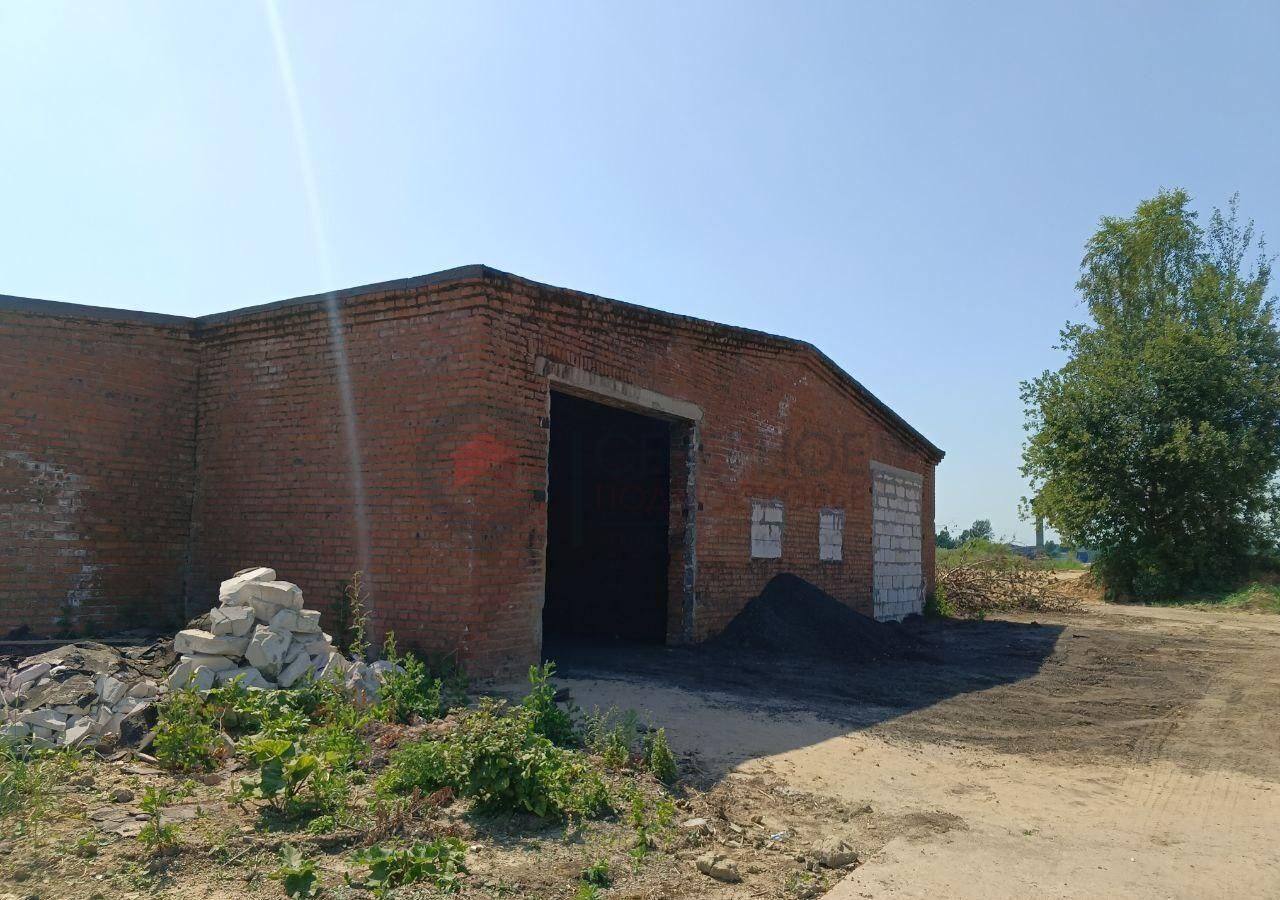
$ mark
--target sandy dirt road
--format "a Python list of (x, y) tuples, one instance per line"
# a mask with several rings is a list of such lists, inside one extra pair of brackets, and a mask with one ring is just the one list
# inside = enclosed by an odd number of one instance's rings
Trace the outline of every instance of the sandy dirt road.
[(666, 726), (675, 748), (690, 752), (709, 783), (756, 776), (873, 811), (874, 815), (830, 824), (829, 833), (845, 836), (862, 854), (864, 862), (827, 895), (838, 900), (853, 898), (1280, 898), (1280, 617), (1239, 613), (1089, 605), (1083, 613), (999, 622), (922, 625), (922, 636), (944, 650), (934, 662), (899, 662), (841, 671), (812, 666), (724, 666), (673, 651), (569, 661), (565, 681), (579, 705), (633, 707)]

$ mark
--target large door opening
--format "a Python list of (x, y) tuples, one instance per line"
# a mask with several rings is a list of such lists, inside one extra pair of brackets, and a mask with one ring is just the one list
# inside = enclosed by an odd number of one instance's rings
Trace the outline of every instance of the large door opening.
[(552, 391), (551, 397), (546, 578), (543, 620), (544, 640), (553, 643), (567, 639), (608, 639), (664, 643), (667, 625), (671, 434), (666, 421)]

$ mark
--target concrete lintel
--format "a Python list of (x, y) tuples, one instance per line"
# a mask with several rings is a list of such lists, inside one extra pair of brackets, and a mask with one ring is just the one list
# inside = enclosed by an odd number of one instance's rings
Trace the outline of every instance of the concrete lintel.
[(923, 486), (923, 476), (919, 474), (887, 464), (872, 460), (870, 464), (873, 473), (885, 474), (906, 480), (919, 486)]
[(673, 418), (700, 423), (704, 415), (697, 405), (687, 401), (665, 396), (656, 392), (565, 364), (555, 363), (543, 357), (537, 357), (535, 370), (537, 374), (548, 378), (551, 383), (565, 388), (567, 393), (583, 395), (588, 399), (595, 397), (625, 407), (667, 418)]

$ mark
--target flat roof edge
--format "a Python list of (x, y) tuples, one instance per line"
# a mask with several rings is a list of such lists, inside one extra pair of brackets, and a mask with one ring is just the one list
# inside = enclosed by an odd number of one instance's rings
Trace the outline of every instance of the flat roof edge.
[(585, 291), (548, 284), (481, 264), (469, 264), (419, 276), (391, 280), (270, 302), (197, 317), (189, 317), (37, 299), (0, 295), (0, 313), (8, 311), (65, 318), (78, 318), (193, 330), (225, 324), (253, 315), (355, 299), (370, 294), (412, 290), (423, 287), (457, 282), (507, 279), (545, 290), (574, 295), (653, 316), (668, 321), (728, 332), (759, 341), (766, 341), (808, 354), (842, 381), (938, 464), (946, 454), (815, 345), (807, 341), (605, 297)]
[(202, 316), (192, 320), (199, 328), (224, 324), (252, 315), (327, 303), (331, 301), (339, 302), (372, 294), (399, 291), (410, 291), (418, 288), (449, 283), (482, 279), (495, 271), (486, 266), (478, 264), (470, 264), (419, 276), (385, 281), (265, 303)]
[(160, 327), (193, 329), (196, 323), (194, 318), (158, 313), (21, 297), (0, 294), (0, 312), (14, 312), (61, 318), (78, 318), (155, 326)]

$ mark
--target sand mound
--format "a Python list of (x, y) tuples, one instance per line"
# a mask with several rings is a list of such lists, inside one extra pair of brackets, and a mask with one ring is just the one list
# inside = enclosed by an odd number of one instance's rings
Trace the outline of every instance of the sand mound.
[(721, 634), (707, 643), (718, 649), (800, 657), (813, 656), (853, 663), (890, 659), (931, 657), (924, 643), (896, 623), (880, 622), (857, 612), (810, 583), (794, 575), (780, 574), (771, 580), (760, 595), (750, 601)]

